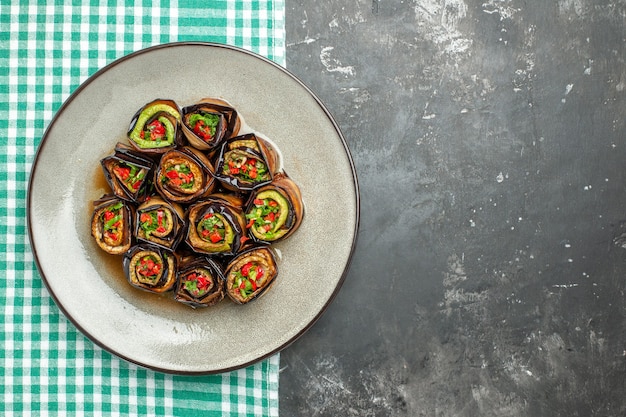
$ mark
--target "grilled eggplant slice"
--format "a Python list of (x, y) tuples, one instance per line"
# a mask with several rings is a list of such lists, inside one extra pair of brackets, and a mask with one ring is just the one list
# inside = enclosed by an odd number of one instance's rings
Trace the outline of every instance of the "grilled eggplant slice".
[(115, 195), (120, 198), (138, 203), (144, 202), (151, 190), (152, 184), (152, 176), (154, 165), (152, 160), (133, 150), (129, 146), (119, 143), (115, 147), (114, 154), (107, 157), (101, 160), (101, 165), (106, 180)]
[(215, 261), (207, 257), (189, 257), (181, 262), (177, 275), (177, 284), (175, 294), (175, 299), (180, 302), (195, 308), (198, 307), (206, 307), (214, 305), (220, 301), (225, 297), (224, 284), (224, 277), (222, 267)]
[(199, 151), (190, 147), (185, 147), (178, 149), (169, 151), (162, 156), (159, 164), (155, 172), (154, 182), (157, 190), (163, 197), (169, 201), (180, 203), (191, 203), (211, 193), (214, 188), (215, 182), (212, 173), (213, 167), (208, 158)]
[(269, 243), (284, 239), (290, 236), (299, 228), (305, 213), (300, 190), (296, 183), (283, 173), (275, 174), (274, 181), (256, 190), (251, 194), (246, 210), (247, 227), (249, 236), (254, 240)]
[(235, 191), (248, 192), (271, 182), (279, 164), (279, 158), (278, 153), (270, 143), (254, 134), (247, 134), (230, 139), (223, 143), (216, 161), (215, 175), (225, 188)]
[(137, 240), (155, 244), (170, 250), (175, 250), (184, 235), (184, 212), (182, 207), (176, 203), (170, 203), (158, 196), (152, 196), (137, 208), (135, 219), (135, 235)]
[(278, 271), (274, 251), (268, 246), (262, 246), (249, 249), (241, 253), (232, 259), (227, 266), (225, 271), (226, 287), (226, 292), (230, 299), (238, 304), (245, 304), (258, 298), (265, 293), (275, 281)]
[(193, 205), (187, 211), (187, 235), (186, 242), (195, 252), (207, 254), (215, 254), (229, 256), (236, 254), (240, 249), (244, 235), (245, 219), (241, 208), (241, 199), (232, 195), (214, 194), (209, 198)]
[(179, 107), (173, 100), (165, 99), (157, 99), (145, 105), (136, 112), (131, 121), (128, 132), (128, 137), (131, 145), (138, 150), (150, 154), (162, 154), (176, 147), (180, 130), (179, 125), (181, 116)]
[(143, 243), (132, 247), (124, 254), (123, 263), (123, 268), (129, 283), (134, 287), (145, 291), (157, 293), (163, 293), (172, 290), (176, 282), (176, 269), (177, 263), (175, 255), (171, 252), (157, 246)]
[(125, 253), (130, 247), (132, 242), (132, 209), (128, 202), (113, 195), (106, 195), (93, 202), (95, 206), (92, 216), (91, 223), (91, 233), (99, 247), (109, 254), (118, 255)]
[(229, 105), (226, 101), (214, 98), (204, 98), (199, 103), (182, 108), (181, 127), (182, 131), (190, 146), (200, 150), (207, 151), (215, 148), (220, 145), (223, 141), (237, 135), (239, 131), (241, 122), (236, 110)]

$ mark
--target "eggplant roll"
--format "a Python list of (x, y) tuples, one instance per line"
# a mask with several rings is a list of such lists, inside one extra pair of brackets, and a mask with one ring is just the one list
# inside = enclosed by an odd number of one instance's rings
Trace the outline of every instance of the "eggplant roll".
[(245, 218), (239, 204), (240, 199), (234, 196), (215, 194), (208, 199), (190, 206), (187, 212), (187, 235), (186, 242), (195, 252), (209, 254), (217, 254), (228, 256), (236, 254), (240, 249), (244, 235), (245, 223)]
[(212, 174), (213, 167), (207, 157), (199, 151), (190, 147), (186, 147), (169, 151), (162, 156), (159, 164), (155, 172), (155, 178), (154, 180), (157, 191), (167, 200), (179, 203), (190, 203), (198, 199), (211, 193), (214, 187), (215, 181)]
[(225, 270), (226, 288), (227, 295), (237, 304), (244, 304), (256, 299), (267, 291), (273, 283), (278, 273), (274, 252), (268, 246), (262, 246), (247, 250), (238, 255), (230, 261)]
[(169, 291), (173, 289), (176, 282), (176, 270), (177, 264), (175, 256), (173, 253), (154, 245), (144, 243), (132, 247), (124, 254), (123, 263), (123, 268), (129, 283), (134, 287), (143, 290), (156, 293), (161, 293)]
[(177, 274), (177, 284), (175, 292), (175, 299), (180, 302), (195, 307), (207, 307), (215, 304), (222, 300), (225, 296), (223, 270), (215, 261), (206, 257), (192, 257), (180, 264)]
[(91, 228), (91, 233), (99, 247), (107, 253), (115, 255), (123, 254), (130, 248), (132, 239), (132, 210), (126, 201), (112, 195), (107, 195), (94, 202), (95, 207), (92, 215)]
[(279, 162), (277, 151), (266, 141), (252, 133), (232, 138), (224, 143), (220, 149), (216, 164), (215, 175), (225, 188), (236, 191), (250, 191), (271, 182)]
[(177, 138), (179, 134), (180, 112), (178, 105), (172, 100), (157, 99), (143, 106), (133, 117), (130, 124), (128, 132), (128, 137), (132, 146), (143, 152), (161, 154), (175, 147), (177, 143)]
[(274, 178), (273, 182), (254, 191), (251, 195), (246, 208), (246, 214), (248, 234), (254, 241), (273, 242), (287, 238), (299, 228), (304, 215), (304, 208), (299, 187), (285, 173), (278, 173)]
[(181, 206), (175, 203), (168, 202), (158, 196), (153, 196), (138, 207), (135, 216), (135, 236), (137, 240), (152, 243), (171, 250), (175, 250), (183, 236), (184, 228), (184, 212)]
[(225, 140), (238, 134), (240, 127), (240, 119), (235, 109), (229, 106), (228, 103), (222, 100), (213, 98), (206, 98), (195, 104), (182, 108), (181, 127), (182, 131), (190, 146), (205, 151), (213, 149), (220, 145), (224, 139)]
[(107, 157), (101, 160), (101, 165), (106, 180), (115, 195), (120, 198), (139, 203), (143, 202), (149, 194), (152, 185), (151, 180), (154, 163), (137, 152), (132, 151), (131, 148), (124, 144), (118, 143), (115, 148), (114, 154)]

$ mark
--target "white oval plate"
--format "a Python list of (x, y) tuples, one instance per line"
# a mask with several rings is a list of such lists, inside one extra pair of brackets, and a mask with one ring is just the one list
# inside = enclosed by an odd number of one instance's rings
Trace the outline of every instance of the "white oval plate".
[[(217, 373), (244, 367), (279, 351), (297, 339), (319, 318), (341, 287), (354, 250), (359, 222), (359, 199), (357, 178), (347, 145), (338, 127), (320, 100), (301, 82), (283, 68), (260, 56), (234, 47), (205, 43), (172, 43), (144, 49), (113, 62), (96, 73), (78, 88), (61, 107), (44, 134), (32, 168), (28, 193), (29, 236), (36, 262), (43, 280), (55, 302), (76, 327), (102, 348), (128, 361), (158, 371), (188, 374)], [(91, 202), (109, 191), (101, 173), (100, 160), (110, 154), (118, 141), (127, 143), (126, 132), (132, 116), (144, 104), (156, 98), (174, 99), (182, 108), (204, 97), (222, 97), (233, 105), (251, 128), (267, 136), (277, 145), (283, 156), (283, 168), (301, 189), (305, 206), (305, 217), (300, 229), (287, 240), (275, 245), (279, 252), (279, 275), (275, 284), (264, 296), (247, 305), (239, 306), (226, 300), (213, 307), (195, 310), (165, 297), (136, 290), (127, 283), (121, 267), (121, 258), (109, 255), (99, 249), (90, 234)]]

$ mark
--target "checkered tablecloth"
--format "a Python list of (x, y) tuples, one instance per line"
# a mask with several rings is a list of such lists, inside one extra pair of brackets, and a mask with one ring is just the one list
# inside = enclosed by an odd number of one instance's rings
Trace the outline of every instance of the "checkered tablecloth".
[(203, 1), (163, 0), (126, 1), (120, 0), (0, 0), (0, 416), (136, 415), (143, 416), (218, 416), (222, 415), (278, 416), (278, 354), (243, 370), (211, 376), (181, 376), (159, 373), (130, 364), (102, 350), (79, 332), (59, 310), (47, 292), (37, 271), (29, 245), (26, 224), (26, 205), (28, 178), (34, 156), (44, 131), (64, 100), (88, 77), (106, 64), (131, 52), (156, 44), (188, 40), (226, 43), (249, 49), (284, 65), (284, 0), (221, 0)]

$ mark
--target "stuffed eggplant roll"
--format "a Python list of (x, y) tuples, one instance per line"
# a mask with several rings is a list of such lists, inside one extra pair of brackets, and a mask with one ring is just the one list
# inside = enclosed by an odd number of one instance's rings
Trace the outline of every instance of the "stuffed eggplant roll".
[(151, 180), (154, 163), (137, 152), (132, 151), (130, 147), (124, 144), (118, 143), (115, 148), (114, 154), (101, 160), (101, 164), (105, 178), (115, 195), (123, 199), (139, 203), (143, 202), (149, 194), (151, 186)]
[(214, 305), (223, 299), (225, 295), (223, 270), (216, 262), (206, 257), (190, 257), (184, 261), (179, 267), (177, 275), (177, 286), (175, 292), (175, 299), (180, 302), (195, 307), (206, 307)]
[(277, 151), (266, 141), (253, 134), (247, 134), (230, 139), (223, 143), (217, 158), (215, 176), (227, 189), (246, 192), (260, 187), (272, 181), (273, 175), (279, 163)]
[(208, 158), (199, 151), (190, 147), (186, 147), (169, 151), (162, 156), (159, 164), (155, 172), (155, 177), (154, 181), (158, 192), (167, 200), (179, 203), (190, 203), (206, 195), (210, 194), (214, 187), (215, 182), (212, 173), (213, 168)]
[(162, 293), (173, 289), (176, 282), (176, 259), (173, 253), (157, 246), (143, 243), (132, 247), (124, 254), (123, 263), (123, 268), (129, 283), (136, 288), (147, 291), (157, 293)]
[(110, 254), (117, 255), (122, 254), (130, 248), (132, 239), (132, 211), (127, 202), (113, 195), (107, 195), (94, 202), (95, 207), (92, 215), (91, 228), (91, 233), (99, 247), (106, 252)]
[(164, 200), (158, 196), (153, 196), (138, 207), (135, 217), (135, 235), (138, 240), (152, 243), (171, 250), (175, 250), (183, 235), (184, 227), (184, 212), (181, 206), (175, 203), (171, 203)]
[(241, 199), (230, 195), (214, 194), (208, 199), (190, 206), (187, 213), (187, 236), (186, 241), (195, 252), (208, 254), (233, 255), (239, 251), (244, 236), (245, 218), (240, 207)]
[(179, 130), (180, 112), (178, 105), (173, 100), (167, 100), (157, 99), (143, 106), (133, 117), (130, 124), (128, 132), (128, 137), (132, 146), (143, 152), (154, 154), (161, 154), (175, 147)]
[(240, 127), (240, 119), (235, 109), (229, 106), (227, 102), (219, 99), (209, 98), (205, 98), (198, 103), (182, 108), (182, 131), (190, 146), (204, 151), (214, 149), (225, 140), (238, 134)]
[(274, 252), (268, 246), (262, 246), (247, 250), (238, 255), (229, 262), (225, 271), (226, 287), (226, 293), (236, 304), (245, 304), (257, 298), (265, 293), (273, 283), (278, 273)]
[(247, 228), (252, 239), (256, 241), (273, 242), (286, 238), (295, 232), (301, 224), (304, 214), (304, 208), (299, 187), (296, 183), (283, 173), (278, 173), (270, 184), (264, 186), (254, 191), (250, 197), (246, 210)]

